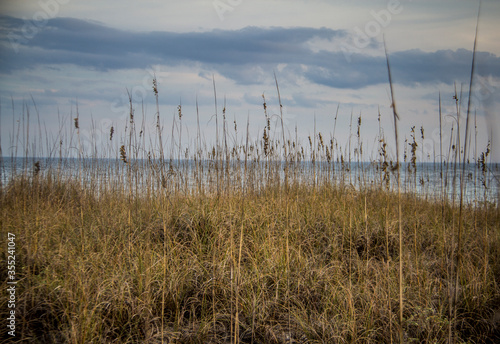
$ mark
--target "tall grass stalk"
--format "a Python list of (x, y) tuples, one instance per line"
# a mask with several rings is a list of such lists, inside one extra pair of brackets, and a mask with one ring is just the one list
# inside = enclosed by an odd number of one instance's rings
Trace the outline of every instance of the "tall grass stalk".
[[(445, 224), (444, 218), (445, 214), (445, 204), (446, 198), (444, 185), (443, 166), (443, 152), (442, 121), (442, 111), (441, 94), (439, 91), (439, 108), (438, 112), (439, 118), (439, 147), (440, 151), (439, 155), (440, 159), (439, 160), (440, 182), (441, 206), (441, 211), (442, 231), (441, 235), (443, 239), (444, 243), (443, 247), (446, 248), (446, 247)], [(443, 249), (443, 257), (446, 252)]]
[(219, 145), (219, 135), (218, 116), (217, 95), (216, 88), (215, 77), (213, 74), (212, 79), (213, 83), (214, 101), (215, 112), (214, 117), (215, 115), (216, 134), (215, 147), (214, 151), (215, 153), (213, 158), (215, 162), (216, 183), (217, 195), (220, 196), (220, 178), (219, 174), (220, 162), (221, 156), (220, 158)]
[(396, 105), (394, 95), (393, 86), (388, 53), (384, 36), (384, 44), (387, 66), (391, 98), (391, 107), (393, 110), (394, 130), (395, 134), (396, 158), (397, 179), (398, 199), (398, 215), (399, 237), (399, 335), (400, 343), (404, 343), (403, 314), (403, 264), (404, 255), (403, 252), (403, 242), (402, 221), (401, 198), (400, 175), (398, 129), (397, 122), (399, 118), (396, 108)]
[(283, 118), (283, 106), (281, 100), (280, 92), (278, 82), (276, 75), (276, 73), (274, 73), (274, 77), (277, 91), (279, 105), (280, 113), (280, 118), (282, 137), (282, 145), (281, 145), (284, 151), (284, 155), (283, 156), (285, 164), (284, 171), (285, 194), (287, 194), (288, 190), (288, 158), (286, 142), (285, 137), (285, 130)]
[(464, 199), (466, 171), (468, 141), (469, 125), (472, 96), (472, 90), (475, 67), (475, 63), (477, 42), (481, 4), (480, 2), (478, 10), (475, 34), (472, 57), (472, 61), (470, 78), (467, 111), (465, 130), (463, 153), (461, 177), (460, 182), (460, 197), (459, 214), (457, 251), (456, 255), (454, 301), (455, 301), (454, 308), (454, 321), (456, 321), (457, 315), (457, 308), (456, 303), (459, 286), (459, 275), (461, 266), (462, 254), (462, 239), (463, 215)]

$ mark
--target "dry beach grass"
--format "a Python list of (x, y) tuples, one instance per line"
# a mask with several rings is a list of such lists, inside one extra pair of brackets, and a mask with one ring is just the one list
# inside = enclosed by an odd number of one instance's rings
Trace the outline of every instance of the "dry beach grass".
[(449, 317), (451, 244), (458, 210), (447, 203), (442, 214), (441, 205), (405, 195), (401, 199), (404, 254), (398, 252), (397, 195), (380, 189), (353, 190), (341, 186), (323, 185), (314, 189), (303, 186), (291, 187), (287, 194), (276, 186), (244, 194), (235, 190), (221, 197), (195, 194), (129, 198), (127, 193), (112, 190), (97, 197), (73, 181), (61, 182), (47, 178), (42, 180), (16, 180), (5, 189), (2, 196), (2, 232), (15, 232), (17, 237), (20, 282), (17, 305), (20, 315), (18, 338), (33, 342), (168, 342), (190, 343), (238, 341), (260, 343), (311, 342), (397, 342), (399, 296), (398, 267), (403, 262), (404, 298), (403, 330), (407, 342), (447, 342), (450, 320), (454, 321), (452, 331), (459, 341), (494, 342), (499, 336), (500, 218), (497, 207), (465, 208), (462, 238), (463, 252), (460, 269), (456, 320)]

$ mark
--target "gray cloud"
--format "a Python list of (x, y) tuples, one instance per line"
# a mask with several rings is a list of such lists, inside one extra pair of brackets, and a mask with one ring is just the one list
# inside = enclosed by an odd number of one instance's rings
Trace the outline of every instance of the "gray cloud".
[[(284, 72), (293, 73), (294, 77), (330, 87), (355, 89), (387, 82), (385, 57), (368, 55), (361, 52), (352, 55), (350, 64), (342, 52), (320, 50), (314, 52), (307, 43), (317, 38), (339, 44), (351, 40), (347, 31), (324, 28), (284, 27), (271, 27), (267, 28), (249, 27), (238, 30), (178, 33), (174, 32), (136, 32), (114, 29), (98, 23), (71, 18), (55, 18), (42, 25), (30, 39), (23, 39), (23, 27), (26, 23), (19, 18), (0, 16), (0, 72), (6, 74), (20, 69), (33, 68), (41, 65), (70, 64), (104, 71), (118, 69), (145, 68), (155, 64), (175, 66), (181, 64), (199, 64), (204, 70), (217, 72), (239, 84), (258, 84), (270, 79), (278, 64), (285, 65)], [(471, 51), (463, 49), (428, 52), (413, 50), (395, 52), (390, 55), (395, 82), (410, 85), (439, 82), (466, 81), (470, 73)], [(500, 77), (500, 57), (481, 51), (478, 55), (478, 74)], [(17, 55), (9, 47), (14, 38), (19, 45)]]

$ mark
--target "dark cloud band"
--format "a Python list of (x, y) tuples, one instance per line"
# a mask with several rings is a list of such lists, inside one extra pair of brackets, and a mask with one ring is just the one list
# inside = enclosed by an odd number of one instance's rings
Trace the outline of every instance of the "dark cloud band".
[[(353, 37), (347, 31), (319, 28), (247, 27), (239, 30), (177, 33), (173, 32), (134, 32), (110, 28), (99, 23), (70, 18), (55, 18), (45, 21), (40, 25), (9, 16), (0, 16), (0, 40), (2, 47), (0, 54), (0, 72), (7, 73), (20, 69), (33, 68), (40, 65), (71, 64), (99, 70), (142, 68), (157, 64), (173, 66), (183, 64), (198, 63), (203, 69), (216, 71), (240, 84), (253, 84), (262, 82), (262, 78), (271, 77), (273, 69), (279, 64), (288, 66), (285, 70), (298, 74), (313, 83), (339, 88), (357, 89), (386, 82), (385, 59), (381, 54), (373, 56), (373, 48), (378, 42), (371, 44), (371, 54), (362, 50), (349, 56), (349, 62), (341, 50), (337, 51), (311, 49), (310, 41), (319, 39), (339, 46)], [(470, 72), (471, 51), (460, 49), (455, 51), (447, 50), (428, 52), (417, 50), (400, 51), (390, 55), (395, 82), (410, 85), (418, 83), (451, 82), (458, 80), (466, 80)], [(478, 74), (500, 77), (500, 57), (482, 51), (478, 56)], [(16, 44), (17, 53), (11, 48)]]

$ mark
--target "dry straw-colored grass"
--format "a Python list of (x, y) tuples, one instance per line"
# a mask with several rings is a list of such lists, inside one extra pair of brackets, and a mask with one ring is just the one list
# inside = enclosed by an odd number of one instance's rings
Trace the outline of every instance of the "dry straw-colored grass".
[[(292, 187), (288, 192), (266, 189), (254, 193), (233, 191), (224, 197), (179, 194), (152, 197), (138, 196), (131, 202), (127, 192), (108, 191), (96, 197), (74, 182), (61, 182), (38, 178), (28, 180), (19, 179), (7, 185), (2, 196), (2, 233), (15, 232), (19, 249), (17, 311), (22, 315), (18, 329), (19, 339), (34, 342), (140, 342), (161, 343), (230, 342), (238, 334), (237, 341), (261, 343), (310, 342), (397, 342), (399, 297), (398, 270), (401, 259), (405, 279), (403, 329), (406, 341), (443, 342), (447, 340), (450, 319), (448, 311), (449, 291), (450, 230), (457, 210), (446, 204), (443, 224), (441, 205), (403, 195), (401, 200), (403, 245), (410, 248), (417, 242), (416, 251), (408, 249), (400, 257), (398, 239), (398, 196), (382, 189), (355, 191), (347, 188), (325, 185), (312, 189), (305, 186)], [(463, 209), (462, 256), (456, 302), (457, 314), (453, 332), (460, 341), (491, 342), (498, 338), (500, 255), (500, 217), (497, 208), (470, 208)], [(486, 224), (491, 229), (486, 254), (481, 230)]]

